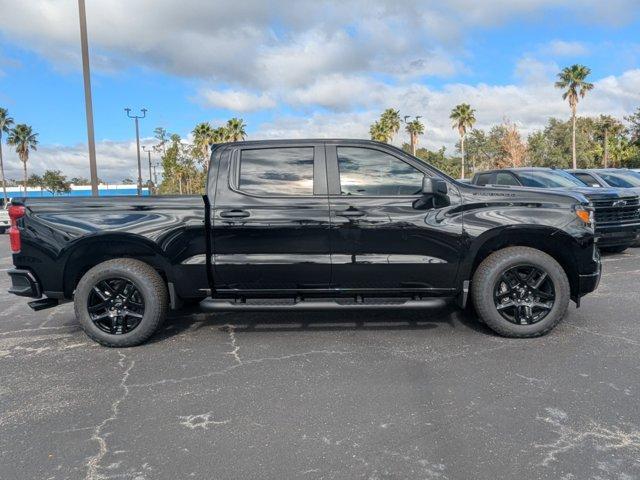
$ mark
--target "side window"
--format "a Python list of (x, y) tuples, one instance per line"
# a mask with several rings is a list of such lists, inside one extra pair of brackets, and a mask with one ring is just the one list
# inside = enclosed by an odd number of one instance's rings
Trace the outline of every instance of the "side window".
[(492, 175), (494, 175), (491, 173), (486, 173), (482, 174), (478, 174), (475, 184), (479, 186), (486, 186), (486, 185), (490, 184)]
[(496, 175), (496, 184), (499, 185), (510, 185), (517, 186), (521, 184), (518, 181), (515, 177), (515, 176), (510, 173), (506, 172), (498, 172)]
[(342, 195), (393, 196), (413, 195), (420, 194), (422, 190), (422, 181), (424, 174), (412, 166), (389, 154), (377, 150), (357, 147), (337, 147), (337, 153)]
[(244, 192), (257, 195), (313, 195), (313, 189), (314, 147), (291, 147), (289, 148), (271, 148), (242, 150), (240, 161), (239, 189)]
[(600, 185), (591, 175), (584, 173), (574, 173), (576, 174), (572, 174), (587, 185), (593, 187), (600, 187)]

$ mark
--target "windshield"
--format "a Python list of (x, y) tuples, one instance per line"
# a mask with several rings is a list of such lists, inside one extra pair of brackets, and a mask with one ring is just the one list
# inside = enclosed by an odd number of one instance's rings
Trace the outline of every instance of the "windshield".
[(523, 185), (529, 187), (550, 188), (577, 187), (582, 187), (587, 186), (583, 182), (574, 177), (570, 174), (561, 170), (532, 170), (530, 171), (519, 171), (518, 175)]
[(640, 187), (640, 175), (636, 175), (635, 172), (599, 172), (600, 176), (606, 181), (609, 186), (616, 187), (625, 188)]

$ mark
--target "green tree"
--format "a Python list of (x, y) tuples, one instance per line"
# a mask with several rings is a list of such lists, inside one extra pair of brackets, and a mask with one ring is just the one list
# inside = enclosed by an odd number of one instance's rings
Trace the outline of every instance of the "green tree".
[(130, 185), (135, 183), (133, 179), (127, 177), (127, 178), (122, 179), (121, 183), (125, 185)]
[(628, 129), (630, 137), (630, 141), (636, 145), (640, 146), (640, 107), (638, 107), (634, 113), (623, 118), (630, 124)]
[(169, 139), (168, 134), (166, 129), (162, 127), (156, 127), (154, 130), (154, 138), (158, 140), (158, 143), (155, 147), (157, 151), (161, 151), (166, 154), (166, 144)]
[(389, 139), (389, 131), (385, 127), (380, 121), (375, 121), (370, 127), (369, 132), (372, 140), (384, 143), (388, 143)]
[(246, 125), (242, 119), (234, 117), (227, 121), (226, 127), (226, 132), (228, 140), (234, 142), (246, 140), (245, 139), (247, 135), (245, 129), (246, 129)]
[(381, 115), (380, 122), (383, 127), (386, 130), (389, 143), (399, 131), (401, 122), (400, 113), (399, 111), (392, 108), (387, 108)]
[(11, 126), (14, 122), (13, 118), (8, 115), (8, 110), (4, 108), (0, 108), (0, 174), (2, 182), (3, 194), (4, 205), (6, 205), (8, 200), (6, 189), (6, 183), (4, 171), (2, 149), (2, 139), (3, 133), (9, 134)]
[(70, 183), (74, 185), (86, 185), (90, 184), (90, 180), (85, 177), (74, 177), (70, 179)]
[(192, 132), (194, 139), (194, 143), (200, 153), (203, 163), (207, 163), (209, 156), (209, 145), (213, 142), (214, 130), (211, 125), (207, 122), (203, 122), (196, 125)]
[(420, 122), (419, 117), (417, 117), (410, 122), (406, 123), (405, 129), (409, 134), (410, 138), (410, 142), (412, 155), (416, 156), (416, 150), (418, 142), (418, 136), (424, 134), (424, 125)]
[(603, 164), (604, 168), (607, 168), (609, 163), (609, 150), (610, 136), (615, 138), (624, 132), (624, 126), (620, 121), (609, 115), (601, 115), (598, 122), (598, 126), (602, 133), (603, 151), (604, 151), (603, 158)]
[(460, 138), (461, 166), (461, 178), (465, 178), (465, 159), (464, 142), (467, 130), (472, 128), (476, 121), (475, 115), (475, 111), (469, 104), (463, 103), (458, 105), (451, 111), (450, 118), (452, 121), (452, 127), (458, 130)]
[[(43, 182), (42, 177), (36, 174), (31, 174), (26, 181), (26, 186), (29, 187), (37, 187), (42, 188), (43, 186)], [(25, 185), (25, 181), (20, 182), (24, 185)]]
[(43, 175), (41, 180), (41, 184), (43, 188), (50, 192), (54, 195), (71, 191), (70, 181), (68, 183), (66, 176), (62, 174), (61, 170), (46, 170)]
[(29, 151), (37, 149), (38, 140), (37, 139), (38, 134), (33, 132), (32, 127), (25, 124), (18, 124), (12, 129), (10, 131), (7, 142), (9, 145), (14, 146), (17, 153), (23, 164), (24, 173), (25, 197), (27, 193), (27, 181), (28, 177), (27, 172), (27, 164), (29, 157)]
[(571, 109), (572, 129), (572, 159), (573, 169), (577, 168), (576, 139), (576, 118), (577, 106), (580, 98), (584, 98), (587, 92), (593, 89), (594, 85), (585, 80), (591, 72), (590, 68), (579, 64), (575, 64), (569, 67), (565, 67), (558, 75), (558, 80), (555, 84), (555, 87), (564, 90), (562, 98), (568, 101)]

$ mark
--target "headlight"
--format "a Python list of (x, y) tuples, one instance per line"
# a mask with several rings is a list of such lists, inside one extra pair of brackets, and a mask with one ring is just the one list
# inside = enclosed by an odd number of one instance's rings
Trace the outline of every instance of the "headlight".
[(583, 222), (588, 225), (593, 226), (594, 222), (594, 214), (593, 209), (585, 207), (581, 205), (576, 205), (574, 210), (577, 217)]

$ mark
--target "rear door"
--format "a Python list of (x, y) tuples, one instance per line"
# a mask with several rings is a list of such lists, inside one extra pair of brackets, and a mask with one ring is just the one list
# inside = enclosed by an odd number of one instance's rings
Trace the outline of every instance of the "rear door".
[(233, 150), (226, 160), (221, 161), (216, 191), (211, 213), (213, 229), (213, 258), (216, 288), (220, 290), (253, 290), (278, 292), (328, 287), (330, 280), (329, 214), (326, 178), (325, 152), (323, 143), (303, 143), (297, 144), (266, 144), (259, 146), (247, 145)]
[(406, 292), (412, 290), (431, 292), (453, 288), (462, 249), (462, 217), (460, 213), (449, 215), (460, 203), (458, 191), (453, 183), (448, 183), (449, 197), (435, 206), (432, 201), (425, 202), (421, 192), (422, 180), (425, 174), (435, 176), (426, 165), (396, 150), (370, 144), (341, 142), (327, 145), (327, 159), (330, 209), (332, 224), (331, 232), (332, 254), (332, 283), (335, 288), (367, 292), (377, 290)]

